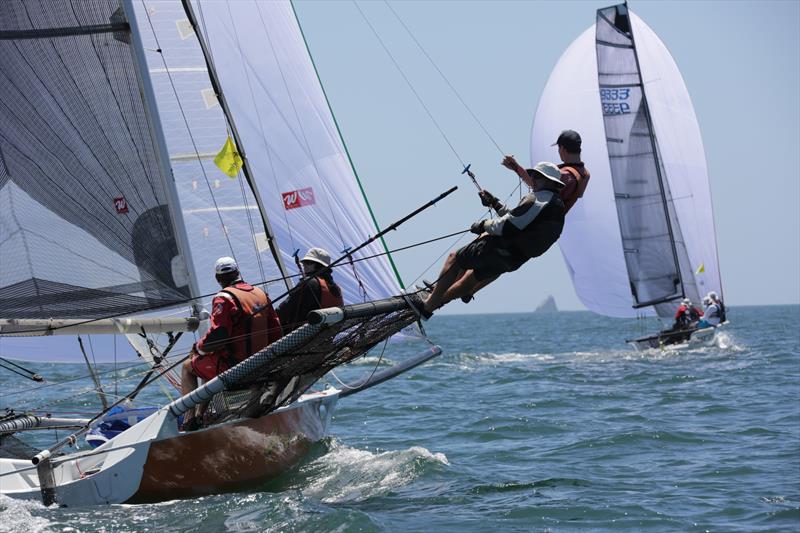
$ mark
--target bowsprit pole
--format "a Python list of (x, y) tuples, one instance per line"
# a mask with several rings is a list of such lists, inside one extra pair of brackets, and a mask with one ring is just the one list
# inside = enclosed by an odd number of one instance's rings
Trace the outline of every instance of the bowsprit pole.
[(482, 188), (477, 181), (475, 174), (470, 170), (471, 164), (467, 164), (464, 168), (461, 174), (466, 174), (469, 176), (473, 183), (479, 191), (480, 191), (484, 190)]
[[(454, 186), (423, 205), (409, 214), (388, 226), (353, 249), (349, 250), (343, 255), (338, 258), (322, 269), (318, 275), (323, 275), (331, 271), (338, 264), (362, 249), (371, 244), (385, 235), (389, 232), (395, 230), (401, 225), (454, 192), (458, 189), (458, 186)], [(287, 296), (290, 292), (298, 289), (308, 281), (306, 277), (292, 289), (284, 293), (272, 300), (274, 303)]]

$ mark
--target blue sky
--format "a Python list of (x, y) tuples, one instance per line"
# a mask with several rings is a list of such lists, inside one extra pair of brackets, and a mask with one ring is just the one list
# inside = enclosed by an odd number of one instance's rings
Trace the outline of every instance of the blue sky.
[[(680, 68), (696, 108), (709, 165), (723, 284), (729, 305), (800, 303), (800, 228), (798, 175), (800, 136), (800, 3), (793, 1), (765, 2), (661, 2), (631, 2), (630, 7), (662, 38)], [(296, 0), (295, 7), (334, 111), (379, 222), (385, 226), (456, 183), (461, 186), (459, 192), (389, 236), (389, 246), (396, 247), (463, 229), (483, 214), (473, 186), (459, 174), (459, 162), (435, 128), (351, 1)], [(540, 92), (562, 51), (594, 21), (596, 9), (611, 4), (604, 1), (538, 2), (394, 2), (393, 6), (505, 152), (528, 162), (530, 128)], [(499, 166), (501, 156), (410, 39), (382, 1), (359, 3), (463, 159), (472, 163), (484, 186), (500, 195), (509, 189), (507, 172)], [(555, 249), (490, 286), (469, 306), (454, 302), (447, 312), (510, 312), (531, 310), (550, 293), (563, 309), (583, 309), (572, 287), (559, 250)], [(394, 255), (405, 280), (412, 281), (432, 263), (437, 265), (425, 275), (434, 279), (447, 244), (437, 243)]]

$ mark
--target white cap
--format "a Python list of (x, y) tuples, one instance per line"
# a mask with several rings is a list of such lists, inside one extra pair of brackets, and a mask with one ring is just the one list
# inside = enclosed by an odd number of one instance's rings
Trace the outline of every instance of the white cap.
[(308, 261), (317, 263), (327, 268), (331, 263), (331, 258), (329, 253), (323, 249), (314, 247), (308, 250), (307, 254), (301, 259), (301, 263), (302, 262)]
[(710, 291), (707, 296), (709, 298), (713, 300), (717, 300), (718, 298), (718, 296), (716, 292), (714, 291)]
[(527, 169), (527, 172), (530, 177), (534, 179), (539, 178), (543, 178), (560, 188), (566, 187), (560, 178), (561, 175), (560, 170), (555, 164), (548, 162), (539, 162), (531, 169)]
[(691, 305), (692, 303), (690, 299), (688, 298), (684, 298), (681, 302), (682, 305)]
[(238, 272), (239, 270), (238, 265), (234, 259), (228, 256), (219, 258), (215, 263), (214, 268), (216, 274), (227, 274), (233, 272)]

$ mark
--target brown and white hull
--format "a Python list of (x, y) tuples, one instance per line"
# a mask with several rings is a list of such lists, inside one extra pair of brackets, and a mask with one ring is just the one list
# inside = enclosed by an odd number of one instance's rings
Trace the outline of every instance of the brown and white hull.
[(295, 466), (308, 451), (310, 446), (325, 436), (337, 399), (337, 395), (319, 395), (259, 418), (243, 419), (193, 432), (155, 441), (150, 446), (144, 465), (139, 488), (126, 503), (144, 503), (250, 489), (258, 486)]
[[(176, 419), (165, 407), (96, 449), (53, 458), (52, 477), (56, 503), (65, 506), (154, 502), (241, 490), (255, 487), (294, 467), (307, 452), (312, 444), (325, 436), (340, 392), (335, 389), (305, 395), (290, 405), (259, 418), (237, 420), (189, 433), (178, 433)], [(0, 459), (0, 494), (16, 498), (42, 500), (40, 479), (32, 462), (13, 459)]]

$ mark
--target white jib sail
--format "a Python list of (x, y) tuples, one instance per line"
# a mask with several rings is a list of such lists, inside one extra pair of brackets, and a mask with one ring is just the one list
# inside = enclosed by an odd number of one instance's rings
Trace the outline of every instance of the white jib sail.
[[(286, 265), (293, 272), (292, 254), (298, 248), (302, 254), (311, 247), (323, 247), (335, 258), (348, 248), (354, 248), (378, 232), (350, 162), (290, 3), (245, 1), (227, 3), (199, 1), (194, 4), (199, 23), (210, 48), (223, 91), (235, 121), (259, 191)], [(349, 267), (338, 268), (333, 276), (342, 288), (346, 304), (397, 294), (401, 287), (386, 255), (356, 263), (356, 273)], [(379, 241), (355, 254), (356, 259), (386, 252)]]
[[(216, 71), (235, 122), (259, 192), (288, 272), (296, 273), (292, 254), (315, 246), (325, 248), (335, 259), (345, 247), (354, 247), (377, 231), (345, 150), (289, 2), (242, 2), (193, 2), (194, 15), (209, 45)], [(202, 51), (179, 0), (160, 0), (137, 6), (143, 32), (150, 69), (202, 293), (213, 293), (216, 287), (210, 267), (218, 256), (233, 255), (238, 260), (245, 279), (251, 282), (281, 277), (266, 242), (255, 199), (241, 174), (232, 180), (218, 169), (212, 161), (228, 135), (224, 117), (211, 85)], [(399, 285), (387, 256), (356, 263), (356, 272), (371, 299), (398, 293)], [(363, 295), (351, 268), (346, 265), (337, 269), (333, 276), (343, 289), (346, 304), (363, 301)], [(357, 253), (357, 258), (385, 252), (379, 242)], [(285, 289), (280, 281), (271, 290), (273, 297)]]

